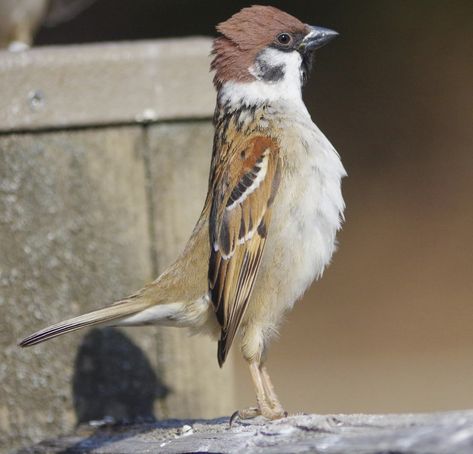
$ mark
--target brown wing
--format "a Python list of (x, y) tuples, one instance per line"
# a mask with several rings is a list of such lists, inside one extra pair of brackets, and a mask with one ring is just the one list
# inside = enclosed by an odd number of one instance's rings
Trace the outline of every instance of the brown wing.
[(271, 216), (271, 205), (279, 184), (280, 165), (278, 145), (276, 141), (266, 136), (252, 134), (242, 143), (232, 144), (225, 154), (219, 157), (219, 163), (215, 162), (211, 182), (213, 193), (209, 227), (210, 231), (211, 251), (209, 266), (209, 285), (211, 297), (221, 329), (221, 336), (218, 347), (218, 359), (220, 366), (224, 362), (248, 304), (261, 261)]

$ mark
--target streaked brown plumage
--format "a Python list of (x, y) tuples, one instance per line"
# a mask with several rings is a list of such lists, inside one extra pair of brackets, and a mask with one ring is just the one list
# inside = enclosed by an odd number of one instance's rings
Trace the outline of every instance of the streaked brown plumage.
[(242, 353), (249, 365), (256, 392), (257, 407), (236, 412), (242, 419), (260, 414), (270, 419), (281, 418), (285, 413), (277, 398), (265, 367), (268, 346), (284, 316), (315, 278), (321, 275), (335, 248), (335, 235), (341, 224), (344, 206), (339, 182), (345, 173), (336, 151), (312, 121), (301, 99), (301, 88), (311, 64), (313, 51), (335, 36), (335, 32), (306, 25), (289, 15), (271, 7), (254, 6), (243, 10), (218, 26), (219, 36), (215, 41), (212, 67), (215, 71), (214, 82), (218, 92), (214, 122), (215, 133), (208, 194), (200, 217), (184, 251), (168, 269), (152, 283), (131, 296), (106, 308), (53, 325), (24, 339), (19, 345), (29, 346), (70, 331), (100, 323), (130, 326), (150, 323), (191, 328), (195, 332), (207, 332), (218, 337), (218, 361), (222, 366), (235, 339), (240, 338)]
[[(224, 362), (240, 324), (249, 300), (264, 249), (271, 216), (271, 205), (279, 185), (280, 171), (280, 162), (278, 145), (275, 139), (267, 135), (262, 135), (258, 132), (233, 131), (227, 128), (222, 144), (216, 148), (220, 151), (218, 159), (214, 164), (211, 183), (212, 191), (212, 203), (210, 219), (210, 235), (211, 251), (209, 265), (209, 286), (218, 321), (222, 328), (218, 349), (218, 359), (220, 366)], [(244, 195), (256, 183), (264, 171), (264, 180), (243, 200)]]

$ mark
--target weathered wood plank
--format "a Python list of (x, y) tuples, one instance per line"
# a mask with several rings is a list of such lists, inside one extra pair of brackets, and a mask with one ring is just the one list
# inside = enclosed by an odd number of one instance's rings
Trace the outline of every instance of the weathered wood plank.
[(204, 421), (165, 421), (149, 425), (122, 427), (105, 427), (95, 431), (85, 427), (75, 435), (45, 442), (31, 448), (23, 450), (18, 454), (74, 453), (105, 454), (136, 454), (154, 452), (166, 454), (199, 452), (281, 454), (296, 453), (355, 454), (471, 454), (473, 450), (473, 411), (431, 414), (385, 415), (300, 415), (273, 422), (258, 420), (229, 428), (227, 419)]
[(21, 53), (0, 52), (0, 133), (5, 131), (132, 123), (189, 118), (209, 118), (213, 113), (215, 96), (209, 72), (210, 39), (201, 37), (167, 40), (36, 48)]
[(140, 418), (189, 417), (213, 417), (234, 411), (234, 387), (231, 361), (222, 371), (217, 366), (214, 343), (205, 338), (190, 338), (185, 330), (149, 327), (82, 331), (24, 350), (17, 347), (16, 342), (25, 335), (48, 324), (100, 307), (134, 291), (155, 277), (181, 250), (199, 214), (205, 196), (212, 135), (211, 122), (196, 121), (158, 125), (100, 128), (0, 136), (0, 306), (2, 313), (0, 380), (0, 450), (20, 446), (71, 430), (76, 422), (111, 416), (116, 420)]

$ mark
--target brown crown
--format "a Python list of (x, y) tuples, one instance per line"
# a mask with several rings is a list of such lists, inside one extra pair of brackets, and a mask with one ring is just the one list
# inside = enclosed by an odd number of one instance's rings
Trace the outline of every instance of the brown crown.
[(255, 79), (247, 69), (253, 64), (258, 53), (273, 42), (278, 34), (285, 32), (306, 34), (308, 30), (307, 26), (296, 18), (272, 6), (265, 6), (255, 5), (243, 9), (224, 22), (218, 24), (216, 28), (221, 35), (214, 40), (212, 53), (214, 57), (211, 65), (211, 70), (215, 70), (214, 84), (218, 90), (224, 82), (229, 81), (247, 82)]

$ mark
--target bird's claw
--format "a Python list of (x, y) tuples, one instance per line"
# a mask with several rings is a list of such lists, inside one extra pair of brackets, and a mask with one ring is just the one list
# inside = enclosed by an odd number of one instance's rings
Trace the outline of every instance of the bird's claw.
[(251, 419), (262, 414), (258, 407), (248, 407), (250, 408), (235, 411), (231, 416), (229, 422), (229, 427), (231, 428), (234, 422), (238, 420), (242, 420)]

